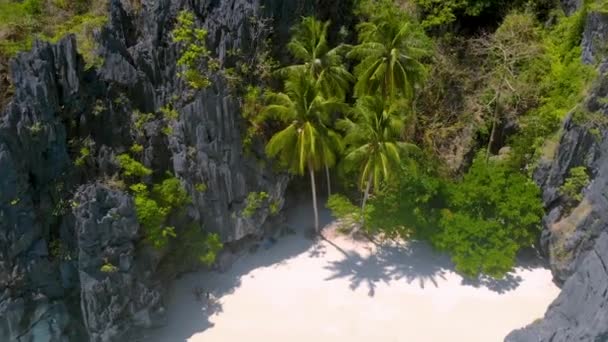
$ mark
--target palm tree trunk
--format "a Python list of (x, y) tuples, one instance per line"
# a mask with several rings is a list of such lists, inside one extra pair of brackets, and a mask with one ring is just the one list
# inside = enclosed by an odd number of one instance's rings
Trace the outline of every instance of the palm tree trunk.
[(315, 225), (315, 231), (318, 235), (320, 232), (319, 225), (318, 210), (317, 205), (316, 190), (316, 186), (314, 172), (312, 165), (309, 164), (309, 172), (311, 180), (311, 185), (313, 204), (314, 213)]
[(363, 214), (369, 195), (373, 178), (372, 179), (372, 174), (370, 174), (367, 181), (366, 187), (363, 198), (362, 203), (361, 209), (362, 213)]
[(330, 197), (332, 193), (331, 190), (331, 183), (329, 167), (327, 166), (325, 166), (325, 168), (327, 184), (328, 197)]

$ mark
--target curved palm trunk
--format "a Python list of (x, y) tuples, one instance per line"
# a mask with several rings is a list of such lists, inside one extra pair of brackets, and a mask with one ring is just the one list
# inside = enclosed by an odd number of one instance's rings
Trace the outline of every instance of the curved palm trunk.
[(328, 197), (330, 197), (332, 193), (331, 188), (331, 181), (329, 167), (327, 166), (325, 166), (325, 168), (327, 184)]
[(313, 203), (314, 214), (315, 224), (315, 231), (318, 235), (320, 233), (319, 224), (318, 210), (317, 206), (316, 189), (316, 185), (315, 180), (314, 171), (311, 165), (309, 165), (309, 172), (311, 180), (311, 187)]

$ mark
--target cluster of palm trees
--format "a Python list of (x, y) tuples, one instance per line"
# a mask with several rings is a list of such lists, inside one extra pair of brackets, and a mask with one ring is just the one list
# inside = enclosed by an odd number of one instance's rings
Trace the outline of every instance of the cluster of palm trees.
[[(380, 16), (358, 25), (359, 44), (354, 46), (341, 45), (331, 49), (328, 40), (329, 22), (322, 22), (312, 17), (305, 17), (295, 29), (287, 48), (299, 64), (287, 66), (277, 72), (284, 80), (283, 92), (268, 94), (262, 116), (282, 123), (282, 129), (273, 135), (267, 144), (266, 151), (270, 157), (274, 157), (290, 172), (297, 175), (309, 174), (311, 183), (316, 232), (319, 233), (319, 226), (315, 174), (324, 168), (326, 172), (329, 192), (329, 169), (335, 165), (339, 159), (358, 170), (360, 177), (359, 184), (363, 194), (361, 205), (363, 211), (370, 193), (393, 175), (395, 169), (400, 168), (402, 155), (416, 146), (406, 141), (411, 141), (411, 129), (415, 123), (414, 102), (416, 88), (424, 78), (425, 68), (420, 60), (428, 54), (425, 37), (410, 21)], [(356, 62), (353, 75), (346, 64), (347, 59)], [(353, 95), (356, 101), (352, 106), (346, 103), (347, 95)]]

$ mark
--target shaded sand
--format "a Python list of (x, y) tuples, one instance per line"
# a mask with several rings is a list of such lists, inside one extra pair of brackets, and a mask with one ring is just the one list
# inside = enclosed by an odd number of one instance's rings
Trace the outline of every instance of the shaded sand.
[[(480, 280), (463, 282), (446, 256), (436, 253), (423, 243), (389, 244), (378, 246), (368, 242), (354, 241), (333, 233), (331, 224), (324, 230), (328, 240), (315, 243), (305, 238), (302, 230), (310, 225), (310, 208), (303, 206), (288, 213), (290, 226), (299, 230), (296, 234), (283, 238), (272, 248), (241, 257), (227, 273), (198, 273), (185, 276), (174, 284), (168, 310), (168, 326), (146, 332), (145, 341), (164, 342), (196, 341), (205, 342), (257, 341), (274, 342), (374, 341), (383, 342), (399, 341), (416, 342), (454, 341), (483, 342), (501, 341), (512, 330), (523, 326), (542, 316), (550, 303), (557, 297), (559, 290), (552, 282), (550, 270), (530, 265), (519, 268), (502, 281)], [(204, 286), (218, 299), (205, 306), (196, 300), (192, 289), (197, 286)], [(330, 223), (329, 213), (322, 212), (323, 223)]]

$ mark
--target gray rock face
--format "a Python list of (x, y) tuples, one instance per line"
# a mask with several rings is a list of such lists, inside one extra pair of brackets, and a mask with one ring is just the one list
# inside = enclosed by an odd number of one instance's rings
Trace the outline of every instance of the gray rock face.
[(570, 342), (574, 341), (597, 342), (604, 342), (608, 340), (608, 231), (599, 237), (593, 247), (578, 267), (576, 271), (564, 284), (562, 292), (549, 308), (543, 320), (533, 324), (524, 329), (513, 332), (504, 340), (508, 342)]
[[(15, 95), (0, 117), (0, 341), (125, 341), (134, 327), (148, 327), (162, 322), (162, 295), (169, 278), (159, 281), (157, 271), (170, 250), (159, 252), (148, 248), (138, 227), (131, 196), (115, 184), (119, 169), (114, 157), (129, 150), (136, 143), (144, 147), (139, 159), (156, 172), (146, 181), (162, 178), (168, 171), (178, 177), (192, 199), (182, 218), (175, 223), (178, 235), (184, 223), (219, 234), (224, 242), (229, 243), (263, 234), (263, 226), (271, 212), (267, 205), (250, 217), (241, 216), (249, 192), (267, 192), (273, 205), (281, 207), (288, 177), (276, 174), (257, 145), (249, 154), (243, 151), (242, 136), (245, 127), (240, 111), (240, 101), (219, 76), (214, 76), (212, 88), (192, 92), (179, 77), (176, 62), (179, 52), (170, 35), (178, 12), (187, 8), (195, 13), (197, 22), (209, 30), (209, 48), (223, 67), (235, 62), (228, 52), (235, 49), (247, 51), (253, 43), (251, 18), (273, 17), (277, 42), (285, 42), (293, 20), (314, 9), (312, 1), (240, 0), (213, 1), (141, 0), (141, 7), (128, 0), (112, 0), (109, 5), (110, 21), (98, 34), (99, 54), (103, 60), (102, 67), (87, 70), (77, 52), (74, 39), (69, 37), (56, 44), (36, 43), (33, 50), (16, 58), (11, 66)], [(169, 105), (179, 112), (179, 119), (168, 122), (160, 112), (161, 107)], [(153, 114), (140, 130), (135, 128), (136, 112)], [(103, 265), (116, 267), (115, 272), (101, 272)], [(166, 135), (168, 125), (173, 132)]]
[[(505, 340), (509, 342), (526, 342), (530, 341), (549, 342), (584, 341), (603, 342), (608, 340), (608, 198), (605, 193), (608, 186), (608, 128), (594, 124), (587, 120), (576, 120), (569, 118), (564, 125), (559, 147), (553, 160), (546, 160), (536, 172), (535, 179), (542, 188), (544, 202), (548, 212), (543, 221), (545, 228), (542, 235), (541, 246), (547, 255), (556, 281), (562, 285), (562, 292), (558, 298), (549, 308), (543, 319), (523, 329), (513, 332)], [(598, 58), (608, 36), (607, 15), (593, 12), (588, 14), (583, 41), (583, 60), (588, 63), (599, 63)], [(608, 79), (605, 60), (599, 68), (601, 74), (582, 107), (587, 112), (602, 116), (608, 116), (608, 104), (603, 100), (608, 94)], [(589, 174), (590, 182), (583, 188), (583, 200), (574, 205), (558, 191), (566, 181), (572, 168), (584, 166)]]
[(79, 254), (78, 259), (79, 276), (81, 287), (81, 304), (84, 323), (91, 341), (127, 341), (129, 333), (133, 327), (147, 328), (157, 324), (162, 317), (164, 309), (161, 303), (161, 284), (153, 279), (156, 267), (154, 258), (142, 248), (136, 250), (141, 234), (132, 199), (128, 194), (96, 184), (82, 188), (75, 199), (81, 204), (74, 211)]
[(15, 96), (0, 118), (0, 340), (7, 341), (63, 341), (69, 330), (78, 330), (70, 325), (75, 323), (68, 313), (64, 299), (68, 294), (70, 284), (62, 282), (58, 265), (70, 263), (66, 257), (73, 247), (74, 239), (69, 223), (71, 218), (60, 193), (72, 184), (69, 176), (72, 166), (67, 147), (68, 130), (63, 121), (75, 116), (80, 101), (87, 96), (84, 86), (81, 58), (77, 56), (74, 39), (67, 39), (54, 46), (43, 43), (37, 43), (32, 53), (22, 55), (12, 63), (12, 75), (15, 87)]
[(602, 55), (605, 59), (605, 54), (608, 42), (608, 13), (602, 12), (592, 12), (588, 14), (585, 27), (582, 44), (582, 54), (583, 62), (590, 64), (598, 63), (602, 62)]

